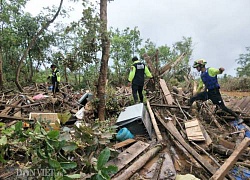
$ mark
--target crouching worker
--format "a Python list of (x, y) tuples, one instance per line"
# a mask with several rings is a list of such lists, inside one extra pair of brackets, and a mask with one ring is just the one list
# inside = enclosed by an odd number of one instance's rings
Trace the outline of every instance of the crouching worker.
[[(200, 78), (199, 85), (197, 90), (197, 94), (190, 98), (188, 105), (190, 106), (192, 105), (194, 101), (199, 100), (205, 101), (209, 99), (216, 105), (218, 106), (224, 111), (235, 117), (238, 122), (238, 123), (242, 123), (244, 121), (241, 119), (239, 119), (239, 117), (235, 112), (230, 109), (226, 107), (221, 96), (220, 91), (220, 86), (218, 83), (217, 74), (222, 74), (225, 69), (222, 67), (218, 69), (214, 68), (206, 68), (205, 66), (207, 62), (203, 59), (199, 59), (194, 62), (193, 68), (196, 68), (199, 73), (200, 71)], [(202, 92), (200, 92), (204, 85), (205, 85), (205, 90)]]

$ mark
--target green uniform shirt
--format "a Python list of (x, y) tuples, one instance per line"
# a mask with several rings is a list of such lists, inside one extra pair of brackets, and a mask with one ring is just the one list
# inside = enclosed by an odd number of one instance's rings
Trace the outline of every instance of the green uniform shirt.
[[(133, 79), (134, 79), (136, 71), (136, 68), (133, 66), (131, 66), (131, 70), (130, 71), (128, 80), (129, 80), (131, 83)], [(152, 78), (153, 77), (147, 66), (145, 64), (145, 67), (144, 72), (147, 77)], [(141, 61), (138, 60), (136, 61), (134, 61), (133, 64), (139, 63)]]
[[(209, 76), (214, 77), (219, 74), (221, 74), (220, 70), (216, 68), (209, 68), (208, 71)], [(204, 85), (204, 84), (201, 78), (200, 78), (197, 90), (197, 92), (200, 92)]]

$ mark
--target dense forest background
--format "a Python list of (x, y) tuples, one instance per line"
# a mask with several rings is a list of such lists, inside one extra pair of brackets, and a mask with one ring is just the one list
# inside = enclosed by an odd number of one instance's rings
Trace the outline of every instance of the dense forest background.
[[(157, 57), (159, 61), (159, 66), (169, 63), (174, 62), (181, 54), (185, 53), (185, 58), (163, 77), (172, 85), (180, 86), (185, 82), (184, 75), (191, 74), (190, 60), (192, 57), (193, 46), (192, 37), (184, 37), (179, 41), (171, 45), (156, 46), (156, 44), (149, 39), (142, 39), (140, 35), (140, 31), (138, 27), (122, 29), (107, 28), (107, 15), (105, 11), (107, 7), (107, 1), (100, 1), (100, 6), (96, 6), (86, 1), (82, 1), (82, 18), (76, 22), (71, 22), (69, 26), (61, 23), (54, 23), (54, 20), (60, 16), (65, 17), (70, 15), (70, 10), (63, 8), (63, 0), (55, 7), (47, 8), (36, 16), (24, 11), (26, 6), (27, 0), (16, 0), (10, 1), (2, 0), (0, 5), (1, 11), (0, 17), (1, 19), (0, 29), (1, 33), (0, 42), (0, 87), (2, 90), (10, 88), (15, 88), (22, 92), (22, 87), (34, 83), (42, 83), (47, 81), (46, 78), (50, 70), (49, 68), (52, 63), (57, 65), (61, 72), (62, 82), (69, 83), (77, 90), (82, 89), (88, 89), (99, 94), (104, 94), (106, 82), (112, 87), (126, 85), (132, 57), (135, 55), (139, 56), (142, 61), (145, 53), (153, 59)], [(239, 54), (239, 58), (235, 60), (238, 64), (237, 71), (237, 78), (226, 74), (220, 76), (220, 80), (224, 89), (231, 90), (248, 91), (250, 84), (249, 80), (250, 72), (250, 47), (246, 47), (246, 54)], [(105, 105), (105, 101), (100, 104)]]
[[(98, 117), (85, 125), (75, 127), (72, 136), (67, 129), (62, 132), (55, 130), (46, 132), (38, 120), (32, 128), (24, 129), (22, 121), (8, 122), (0, 121), (0, 175), (12, 169), (32, 168), (37, 169), (51, 168), (58, 172), (50, 179), (74, 179), (82, 177), (88, 177), (92, 179), (110, 179), (109, 175), (117, 171), (117, 167), (105, 167), (108, 160), (115, 152), (110, 151), (108, 147), (116, 132), (113, 122), (116, 118), (105, 117), (106, 109), (118, 112), (115, 91), (116, 87), (127, 86), (127, 80), (133, 56), (137, 56), (145, 63), (145, 57), (149, 57), (153, 66), (161, 67), (173, 63), (184, 54), (183, 59), (173, 66), (167, 73), (163, 73), (160, 78), (164, 79), (170, 87), (181, 87), (185, 90), (187, 79), (195, 82), (199, 75), (191, 70), (190, 62), (194, 48), (191, 37), (184, 37), (179, 41), (169, 45), (157, 46), (155, 42), (141, 37), (139, 27), (121, 29), (107, 28), (107, 12), (108, 0), (100, 0), (97, 6), (82, 0), (82, 16), (80, 20), (69, 24), (55, 23), (57, 17), (66, 17), (70, 15), (71, 10), (63, 8), (64, 0), (60, 0), (58, 7), (48, 7), (35, 16), (25, 11), (27, 0), (0, 0), (0, 88), (1, 94), (6, 98), (5, 94), (11, 90), (16, 94), (25, 93), (23, 87), (41, 83), (47, 83), (47, 78), (50, 71), (50, 64), (56, 64), (61, 73), (62, 83), (69, 84), (75, 91), (90, 90), (96, 96), (95, 101), (97, 105), (96, 110)], [(218, 77), (223, 91), (250, 91), (250, 47), (246, 47), (246, 53), (239, 54), (239, 58), (235, 60), (238, 64), (236, 77), (225, 74)], [(11, 108), (7, 107), (9, 112)]]

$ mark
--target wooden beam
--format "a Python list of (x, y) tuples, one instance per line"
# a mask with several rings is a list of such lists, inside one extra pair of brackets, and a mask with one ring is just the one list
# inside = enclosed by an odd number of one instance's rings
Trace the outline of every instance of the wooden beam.
[(116, 180), (126, 180), (128, 179), (135, 173), (140, 169), (151, 159), (162, 149), (162, 145), (157, 145), (151, 149), (141, 156), (140, 156), (138, 160), (133, 163), (132, 165), (125, 169), (125, 171), (118, 176), (111, 179)]
[(118, 167), (118, 172), (123, 168), (129, 163), (133, 160), (147, 148), (148, 148), (149, 144), (141, 141), (139, 141), (137, 142), (118, 155), (117, 157), (111, 160), (107, 163), (107, 167), (109, 165), (114, 165)]
[(200, 155), (188, 144), (186, 142), (182, 137), (177, 128), (173, 125), (172, 121), (164, 121), (157, 113), (155, 114), (158, 119), (162, 124), (180, 143), (190, 154), (192, 154), (195, 159), (207, 170), (212, 174), (214, 174), (216, 172), (216, 168), (214, 167), (209, 163)]
[(163, 139), (160, 131), (158, 126), (153, 112), (150, 105), (149, 101), (147, 99), (147, 106), (149, 114), (151, 118), (152, 123), (156, 134), (157, 138), (158, 141), (162, 141)]
[(118, 149), (133, 143), (137, 140), (134, 139), (125, 139), (127, 140), (114, 144), (113, 147), (114, 149)]
[(221, 180), (227, 175), (229, 171), (234, 165), (243, 151), (250, 145), (250, 138), (246, 137), (245, 137), (241, 143), (239, 145), (234, 151), (231, 155), (224, 163), (214, 174), (210, 179), (211, 180)]
[(185, 56), (185, 53), (182, 54), (173, 62), (168, 63), (161, 67), (159, 71), (159, 75), (163, 75), (165, 72), (169, 70), (182, 60)]
[(160, 79), (160, 85), (164, 95), (168, 105), (169, 103), (170, 105), (174, 103), (174, 100), (170, 92), (164, 79)]
[(0, 115), (0, 119), (13, 120), (31, 120), (28, 118), (20, 117), (12, 116), (4, 115)]
[[(155, 104), (153, 103), (149, 105), (154, 106), (163, 107), (170, 108), (178, 108), (180, 107), (176, 105), (164, 104)], [(190, 109), (190, 106), (179, 106), (183, 109)]]

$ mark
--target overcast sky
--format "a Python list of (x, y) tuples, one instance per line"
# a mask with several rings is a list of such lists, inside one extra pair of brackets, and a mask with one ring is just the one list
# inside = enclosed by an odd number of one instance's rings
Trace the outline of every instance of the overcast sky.
[[(236, 73), (235, 69), (238, 65), (235, 61), (239, 56), (239, 54), (246, 53), (246, 47), (250, 46), (250, 0), (211, 0), (207, 1), (199, 0), (115, 0), (108, 3), (108, 25), (121, 30), (125, 29), (127, 27), (132, 28), (137, 27), (141, 33), (141, 37), (145, 40), (149, 38), (153, 42), (158, 46), (164, 45), (171, 46), (176, 42), (182, 40), (182, 37), (192, 37), (194, 48), (191, 64), (195, 60), (201, 58), (206, 59), (208, 63), (207, 67), (225, 67), (225, 74), (235, 75)], [(61, 0), (42, 0), (44, 1), (31, 0), (28, 4), (27, 9), (32, 13), (39, 12), (41, 7), (54, 4), (58, 6)], [(76, 20), (81, 17), (81, 6), (77, 5), (72, 15), (72, 19)]]

